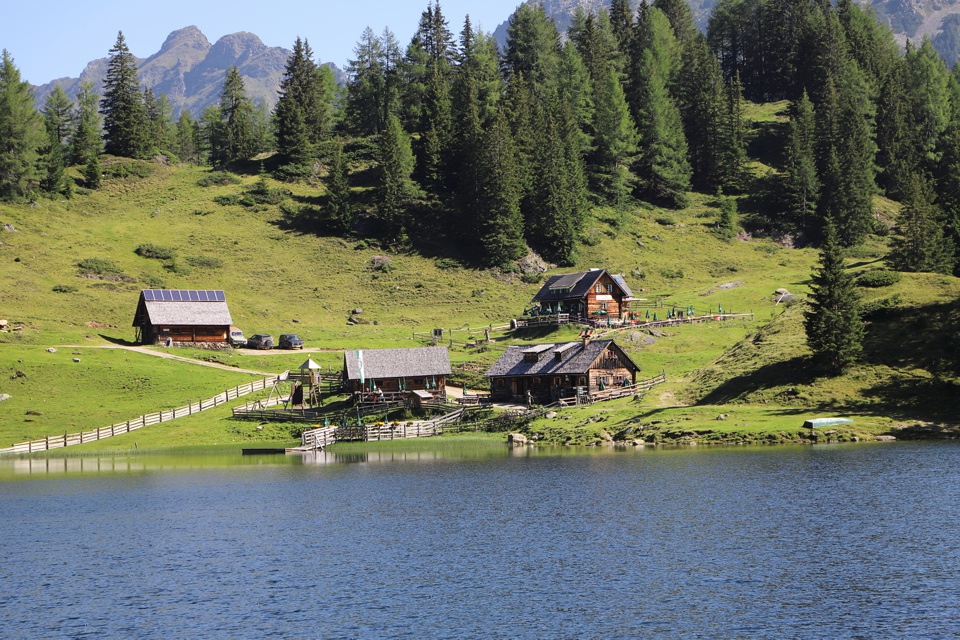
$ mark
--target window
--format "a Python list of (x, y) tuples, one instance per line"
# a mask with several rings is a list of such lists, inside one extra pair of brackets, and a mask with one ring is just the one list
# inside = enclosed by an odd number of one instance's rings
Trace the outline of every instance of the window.
[(603, 310), (606, 310), (607, 308), (607, 302), (601, 302), (600, 308)]
[(606, 287), (606, 291), (608, 294), (612, 294), (613, 292), (613, 284), (607, 284)]
[(595, 293), (599, 294), (603, 293), (603, 285), (599, 283), (595, 285)]

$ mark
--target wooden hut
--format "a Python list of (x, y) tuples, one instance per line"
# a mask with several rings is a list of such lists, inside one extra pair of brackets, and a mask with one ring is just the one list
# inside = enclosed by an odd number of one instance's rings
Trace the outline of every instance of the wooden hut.
[(490, 380), (491, 395), (494, 400), (546, 404), (563, 398), (592, 393), (615, 387), (635, 384), (637, 371), (641, 370), (613, 340), (592, 340), (585, 338), (580, 341), (523, 346), (510, 346), (485, 374)]
[(345, 386), (359, 402), (395, 401), (413, 395), (424, 396), (413, 392), (424, 392), (435, 398), (446, 398), (445, 385), (451, 369), (447, 347), (406, 348), (344, 351), (343, 379)]
[(228, 347), (227, 338), (232, 319), (222, 290), (142, 290), (132, 325), (137, 329), (137, 340), (143, 344), (157, 344), (189, 346)]
[(614, 319), (619, 322), (628, 318), (630, 313), (630, 303), (633, 299), (633, 295), (621, 274), (610, 274), (604, 269), (592, 269), (585, 272), (550, 276), (533, 299), (533, 315), (565, 314), (589, 320), (599, 320)]

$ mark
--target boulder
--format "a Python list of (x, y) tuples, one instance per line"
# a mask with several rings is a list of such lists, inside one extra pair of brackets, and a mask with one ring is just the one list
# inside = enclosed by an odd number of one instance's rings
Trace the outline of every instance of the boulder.
[(891, 435), (881, 435), (876, 437), (876, 440), (880, 442), (889, 442), (896, 441), (896, 437)]
[(4, 319), (0, 319), (0, 329), (5, 329), (8, 325), (9, 324), (8, 320)]
[(516, 446), (523, 446), (528, 444), (528, 439), (524, 434), (518, 433), (509, 433), (507, 436), (507, 441), (509, 445)]
[(551, 411), (547, 413), (546, 413), (544, 417), (548, 419), (552, 419), (556, 417), (558, 415), (556, 411)]
[(52, 347), (48, 347), (46, 350), (46, 352), (51, 353), (57, 353), (57, 349)]
[(81, 361), (81, 359), (79, 358), (73, 358), (73, 362), (78, 363), (82, 362)]
[(0, 394), (0, 402), (5, 401), (12, 398), (12, 396), (8, 394)]

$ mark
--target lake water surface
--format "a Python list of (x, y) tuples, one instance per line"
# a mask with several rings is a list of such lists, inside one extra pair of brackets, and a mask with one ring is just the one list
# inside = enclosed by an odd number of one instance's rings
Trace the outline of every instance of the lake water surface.
[(960, 638), (960, 443), (893, 443), (863, 445), (622, 451), (547, 449), (512, 452), (498, 448), (426, 453), (321, 454), (317, 457), (165, 456), (0, 460), (0, 637), (15, 638)]

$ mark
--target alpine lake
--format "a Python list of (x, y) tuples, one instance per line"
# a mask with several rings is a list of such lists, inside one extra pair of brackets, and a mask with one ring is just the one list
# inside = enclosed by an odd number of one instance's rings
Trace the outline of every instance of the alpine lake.
[(960, 630), (960, 442), (934, 442), (762, 447), (634, 448), (510, 448), (494, 440), (481, 445), (337, 451), (301, 455), (165, 454), (0, 459), (0, 636), (13, 638), (955, 638)]

